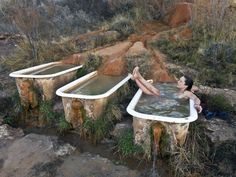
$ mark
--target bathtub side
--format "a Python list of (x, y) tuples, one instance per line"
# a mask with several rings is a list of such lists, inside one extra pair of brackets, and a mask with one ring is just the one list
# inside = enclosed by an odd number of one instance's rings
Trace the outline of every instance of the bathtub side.
[(83, 65), (76, 66), (65, 70), (63, 71), (62, 71), (52, 74), (41, 75), (27, 74), (26, 73), (30, 72), (47, 67), (60, 64), (64, 64), (61, 62), (53, 62), (49, 63), (43, 64), (40, 65), (28, 68), (16, 71), (9, 74), (10, 77), (21, 78), (37, 78), (35, 79), (50, 78), (55, 77), (66, 74), (67, 73), (75, 71), (83, 67)]

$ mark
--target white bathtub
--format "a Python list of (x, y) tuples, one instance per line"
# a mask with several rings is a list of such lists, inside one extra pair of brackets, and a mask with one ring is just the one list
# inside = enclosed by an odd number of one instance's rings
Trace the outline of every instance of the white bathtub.
[(27, 108), (31, 107), (32, 108), (36, 107), (37, 106), (39, 101), (39, 97), (40, 97), (44, 100), (50, 100), (56, 95), (55, 93), (56, 89), (57, 89), (63, 85), (64, 85), (72, 80), (76, 75), (77, 70), (83, 66), (81, 65), (77, 66), (73, 65), (68, 65), (61, 62), (50, 62), (52, 63), (42, 64), (37, 66), (31, 67), (10, 73), (10, 77), (14, 77), (16, 79), (16, 83), (17, 87), (21, 100), (22, 105)]
[[(56, 92), (57, 95), (62, 97), (65, 115), (66, 120), (71, 123), (74, 127), (78, 127), (82, 124), (85, 117), (86, 116), (93, 119), (97, 119), (103, 112), (104, 111), (109, 100), (116, 96), (116, 91), (121, 87), (131, 78), (130, 74), (121, 79), (119, 82), (115, 83), (112, 87), (100, 94), (95, 95), (93, 94), (87, 94), (73, 93), (73, 89), (74, 90), (87, 83), (91, 82), (91, 80), (97, 76), (98, 76), (98, 72), (94, 71), (58, 89)], [(83, 115), (85, 111), (86, 115)]]
[(129, 114), (133, 116), (133, 131), (134, 135), (135, 143), (140, 145), (144, 142), (146, 142), (146, 146), (151, 146), (150, 141), (146, 141), (151, 138), (150, 135), (150, 130), (153, 126), (154, 125), (159, 123), (160, 124), (164, 127), (167, 134), (169, 134), (171, 144), (172, 148), (178, 143), (178, 144), (183, 145), (186, 139), (187, 133), (188, 133), (189, 123), (195, 121), (198, 117), (198, 115), (196, 109), (194, 108), (194, 104), (193, 100), (189, 100), (189, 116), (185, 117), (173, 117), (163, 116), (156, 114), (155, 115), (142, 113), (135, 110), (135, 108), (139, 101), (142, 95), (142, 91), (143, 90), (139, 89), (129, 104), (126, 110)]

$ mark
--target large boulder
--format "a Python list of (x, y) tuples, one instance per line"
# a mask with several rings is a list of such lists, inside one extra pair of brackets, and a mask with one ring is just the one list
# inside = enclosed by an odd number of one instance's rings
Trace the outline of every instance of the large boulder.
[(99, 67), (98, 71), (106, 75), (118, 76), (127, 73), (126, 67), (125, 66), (125, 62), (122, 58), (122, 57), (126, 52), (132, 44), (131, 42), (122, 42), (113, 46), (104, 48), (96, 51), (95, 54), (101, 56), (104, 60), (103, 64)]
[(210, 120), (203, 119), (202, 122), (205, 124), (203, 124), (205, 127), (207, 131), (206, 130), (206, 134), (214, 145), (217, 146), (218, 146), (225, 143), (232, 142), (236, 142), (236, 129), (234, 124), (236, 123), (236, 122), (229, 124), (227, 121), (216, 118), (214, 118)]
[(178, 4), (168, 12), (164, 19), (164, 20), (168, 25), (172, 27), (176, 27), (180, 25), (188, 23), (191, 19), (191, 11), (193, 4), (191, 3), (180, 3)]
[(159, 51), (155, 50), (157, 51), (154, 51), (154, 57), (152, 59), (152, 63), (151, 78), (153, 78), (154, 82), (173, 82), (174, 80), (174, 78), (170, 75), (166, 65), (164, 61), (165, 61), (166, 57), (166, 56)]
[(95, 55), (98, 55), (106, 59), (112, 59), (117, 58), (125, 54), (125, 52), (129, 49), (132, 44), (131, 42), (121, 42), (119, 43), (118, 43), (112, 46), (100, 49), (95, 52)]
[(73, 54), (69, 56), (62, 60), (60, 61), (66, 64), (72, 64), (79, 65), (83, 64), (86, 57), (86, 56), (85, 54), (78, 53), (74, 54)]
[(128, 72), (127, 71), (125, 67), (125, 61), (120, 57), (118, 58), (117, 58), (109, 60), (103, 64), (102, 65), (99, 69), (98, 71), (103, 74), (106, 75), (115, 76), (119, 76), (124, 74)]
[(144, 42), (139, 41), (137, 42), (135, 42), (132, 47), (131, 46), (127, 52), (126, 52), (125, 56), (136, 56), (148, 53), (148, 51), (145, 47), (143, 43)]
[(52, 176), (49, 174), (55, 172), (49, 170), (55, 170), (48, 168), (48, 166), (53, 167), (59, 165), (58, 163), (60, 162), (59, 157), (63, 156), (70, 153), (76, 149), (68, 144), (60, 144), (56, 137), (46, 136), (42, 135), (30, 134), (22, 138), (16, 139), (6, 150), (2, 150), (6, 153), (0, 155), (0, 158), (3, 162), (0, 173), (0, 176), (23, 176), (27, 177), (32, 176)]
[(84, 153), (80, 155), (69, 156), (68, 158), (65, 159), (65, 160), (58, 170), (57, 171), (57, 176), (60, 177), (66, 177), (64, 176), (73, 177), (86, 177), (92, 176), (103, 177), (141, 177), (140, 173), (136, 170), (131, 170), (124, 166), (120, 165), (116, 165), (106, 158), (104, 158), (98, 155), (94, 155), (89, 153)]

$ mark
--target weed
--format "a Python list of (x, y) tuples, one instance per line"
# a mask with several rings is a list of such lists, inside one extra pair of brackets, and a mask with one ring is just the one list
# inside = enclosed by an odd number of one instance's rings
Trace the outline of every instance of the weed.
[(86, 59), (83, 67), (85, 72), (88, 73), (92, 72), (93, 71), (97, 70), (97, 68), (101, 65), (102, 61), (102, 57), (92, 54), (88, 54), (87, 59)]
[(103, 114), (99, 117), (94, 120), (94, 119), (87, 117), (86, 116), (82, 127), (82, 136), (89, 139), (95, 144), (100, 141), (105, 137), (108, 135), (109, 131), (113, 128), (114, 124), (114, 122), (121, 119), (122, 115), (120, 110), (114, 101), (108, 103), (106, 108)]
[(18, 91), (15, 91), (15, 92), (11, 98), (11, 104), (15, 105), (13, 106), (14, 108), (14, 112), (18, 113), (22, 110), (21, 103), (21, 102)]
[(131, 131), (126, 131), (128, 132), (124, 132), (117, 140), (117, 152), (121, 154), (123, 157), (127, 157), (134, 156), (138, 154), (143, 153), (143, 149), (139, 146), (134, 144), (133, 141), (133, 132)]
[(150, 55), (148, 54), (141, 54), (143, 55), (133, 56), (126, 56), (125, 59), (127, 64), (127, 68), (129, 73), (132, 73), (133, 69), (137, 66), (139, 66), (140, 70), (139, 68), (140, 74), (141, 72), (143, 76), (146, 77), (150, 74), (150, 69), (151, 67), (148, 61), (150, 60)]
[(87, 74), (86, 70), (83, 66), (82, 68), (78, 69), (76, 73), (76, 77), (75, 75), (76, 78), (75, 79), (79, 78)]
[(202, 1), (195, 1), (194, 4), (192, 20), (192, 26), (194, 30), (195, 35), (199, 37), (204, 38), (207, 42), (208, 38), (212, 39), (216, 41), (224, 41), (235, 40), (235, 33), (234, 31), (236, 23), (235, 25), (234, 21), (236, 20), (236, 16), (234, 10), (230, 9), (230, 0), (226, 0), (224, 1), (210, 1), (206, 4), (208, 5), (202, 3)]
[(51, 122), (55, 116), (54, 112), (53, 111), (52, 106), (53, 106), (51, 101), (42, 101), (39, 106), (39, 111), (42, 117), (48, 121), (49, 122)]
[(92, 141), (95, 144), (103, 139), (108, 133), (111, 128), (112, 126), (113, 128), (113, 123), (112, 121), (107, 119), (107, 117), (103, 116), (102, 116), (94, 120), (90, 118), (86, 117), (83, 124), (82, 131), (83, 137), (85, 137)]
[(6, 124), (11, 125), (9, 126), (14, 126), (16, 122), (16, 119), (13, 117), (8, 116), (3, 118), (3, 123)]
[[(209, 40), (206, 44), (201, 38), (193, 38), (193, 39), (182, 41), (171, 42), (167, 40), (163, 40), (155, 41), (151, 44), (152, 47), (160, 49), (163, 53), (167, 54), (172, 61), (177, 64), (181, 65), (186, 66), (193, 69), (197, 71), (196, 78), (194, 79), (202, 84), (217, 87), (234, 86), (236, 82), (235, 78), (236, 60), (235, 62), (236, 54), (236, 49), (232, 43), (217, 43)], [(229, 82), (225, 79), (225, 78), (229, 78)]]
[(130, 19), (120, 15), (118, 16), (117, 16), (113, 19), (111, 24), (110, 25), (109, 30), (114, 30), (119, 32), (124, 38), (128, 36), (134, 32), (134, 25)]
[(70, 131), (71, 125), (71, 124), (66, 121), (64, 116), (61, 116), (59, 120), (58, 127), (59, 128), (57, 128), (60, 134), (65, 134), (69, 129)]
[(211, 95), (201, 94), (201, 98), (202, 102), (209, 111), (218, 111), (229, 112), (229, 113), (234, 111), (234, 108), (225, 96), (221, 94), (215, 94)]
[(203, 170), (206, 164), (210, 165), (211, 164), (210, 159), (210, 146), (209, 142), (204, 133), (204, 129), (198, 124), (194, 122), (195, 123), (191, 123), (189, 132), (190, 132), (185, 144), (183, 147), (177, 147), (176, 151), (172, 154), (169, 162), (172, 167), (173, 170), (174, 168), (174, 176), (179, 177), (185, 177), (190, 175), (194, 173), (198, 173), (202, 175), (203, 177), (203, 173), (207, 173), (205, 168), (205, 170)]
[(26, 41), (21, 41), (18, 45), (18, 46), (14, 53), (5, 60), (0, 63), (7, 69), (13, 71), (20, 69), (25, 68), (43, 63), (47, 62), (54, 61), (61, 59), (66, 56), (67, 56), (72, 53), (76, 50), (74, 45), (70, 42), (56, 43), (52, 43), (41, 41), (38, 42), (38, 56), (37, 60), (33, 60), (31, 54), (30, 44)]

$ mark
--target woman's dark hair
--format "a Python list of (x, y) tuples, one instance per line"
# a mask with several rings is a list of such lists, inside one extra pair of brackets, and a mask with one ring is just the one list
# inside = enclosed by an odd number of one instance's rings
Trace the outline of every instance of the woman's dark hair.
[(184, 74), (185, 82), (186, 87), (187, 86), (186, 90), (191, 91), (191, 89), (193, 85), (193, 80), (189, 77), (185, 75)]

